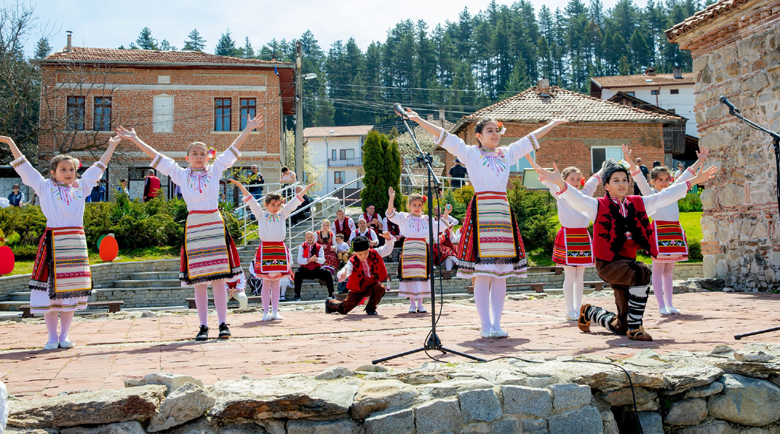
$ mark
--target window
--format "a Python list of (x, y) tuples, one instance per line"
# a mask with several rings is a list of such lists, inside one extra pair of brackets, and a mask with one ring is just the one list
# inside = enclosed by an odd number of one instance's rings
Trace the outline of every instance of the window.
[(633, 91), (629, 92), (625, 92), (625, 94), (633, 97), (635, 96), (635, 92)]
[(354, 155), (354, 150), (352, 149), (343, 149), (341, 150), (340, 151), (340, 159), (343, 160), (347, 160), (355, 158)]
[(673, 114), (676, 114), (676, 109), (669, 109), (666, 111), (668, 111)]
[[(511, 173), (518, 172), (521, 174), (528, 168), (533, 168), (530, 164), (525, 158), (521, 158), (515, 165), (511, 166), (510, 171)], [(531, 159), (535, 160), (535, 151), (532, 151), (530, 154)]]
[(231, 98), (217, 98), (215, 101), (215, 122), (214, 131), (231, 131)]
[(671, 89), (670, 92), (670, 94), (675, 95), (679, 94), (679, 89)]
[(595, 173), (601, 169), (603, 162), (610, 158), (614, 159), (616, 161), (620, 161), (623, 156), (621, 147), (614, 146), (616, 147), (595, 147), (591, 148), (592, 156), (592, 172)]
[(331, 160), (334, 161), (338, 160), (338, 151), (334, 149), (335, 150), (331, 150), (332, 154), (331, 155)]
[(344, 171), (335, 171), (334, 174), (334, 184), (345, 184), (345, 180), (346, 176), (345, 177), (346, 172)]
[(96, 131), (111, 131), (111, 113), (112, 97), (94, 97), (93, 118), (93, 129)]
[(85, 114), (85, 97), (81, 96), (69, 96), (67, 102), (68, 128), (72, 130), (84, 130)]
[(256, 98), (240, 98), (241, 123), (241, 130), (245, 129), (247, 122), (247, 116), (254, 118), (256, 115)]
[(651, 95), (659, 95), (659, 90), (655, 89), (653, 90), (651, 90)]

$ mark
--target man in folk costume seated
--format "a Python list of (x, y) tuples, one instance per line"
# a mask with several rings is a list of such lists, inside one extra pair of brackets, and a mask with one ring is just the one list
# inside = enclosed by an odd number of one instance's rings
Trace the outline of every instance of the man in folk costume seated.
[(349, 239), (350, 242), (353, 242), (357, 237), (362, 236), (369, 240), (370, 247), (375, 247), (379, 244), (377, 234), (372, 230), (368, 227), (367, 222), (363, 217), (358, 220), (358, 228), (354, 231), (352, 233)]
[(613, 288), (618, 314), (586, 303), (581, 306), (578, 327), (585, 332), (589, 332), (591, 322), (595, 322), (617, 335), (626, 335), (630, 340), (651, 341), (652, 337), (643, 329), (643, 316), (648, 298), (652, 272), (647, 265), (636, 260), (637, 247), (649, 251), (654, 258), (658, 255), (657, 246), (649, 241), (653, 239), (653, 230), (648, 218), (650, 214), (685, 197), (691, 186), (705, 182), (714, 177), (717, 168), (713, 166), (701, 172), (687, 182), (671, 186), (658, 193), (645, 196), (628, 196), (629, 186), (629, 175), (627, 169), (610, 158), (604, 162), (601, 170), (606, 195), (598, 199), (586, 196), (574, 188), (568, 188), (555, 164), (553, 173), (534, 164), (540, 180), (550, 182), (559, 187), (558, 196), (594, 222), (593, 250), (598, 275)]
[(308, 230), (305, 234), (305, 242), (299, 247), (298, 260), (300, 267), (295, 273), (295, 278), (294, 282), (295, 288), (295, 296), (294, 301), (300, 301), (300, 293), (303, 280), (321, 280), (325, 282), (328, 290), (329, 298), (333, 299), (334, 287), (331, 273), (321, 268), (325, 261), (324, 248), (315, 242), (315, 234)]
[(341, 314), (346, 314), (356, 307), (365, 297), (370, 298), (365, 310), (368, 315), (377, 315), (376, 307), (385, 293), (385, 288), (381, 283), (388, 278), (383, 258), (393, 252), (393, 237), (386, 232), (381, 236), (388, 241), (385, 245), (376, 249), (370, 248), (368, 238), (360, 236), (353, 241), (353, 249), (354, 253), (345, 266), (338, 274), (339, 281), (347, 280), (347, 288), (349, 292), (343, 303), (333, 300), (326, 300), (326, 313), (337, 312)]
[(352, 219), (345, 215), (345, 211), (343, 209), (339, 209), (336, 214), (337, 216), (333, 223), (333, 231), (335, 235), (342, 234), (345, 240), (350, 240), (352, 235), (355, 230), (355, 225)]
[(386, 222), (384, 218), (376, 212), (374, 205), (367, 205), (365, 214), (363, 212), (362, 218), (366, 220), (368, 227), (376, 233), (378, 237), (377, 241), (379, 246), (383, 246), (385, 242), (385, 239), (381, 237), (386, 228)]

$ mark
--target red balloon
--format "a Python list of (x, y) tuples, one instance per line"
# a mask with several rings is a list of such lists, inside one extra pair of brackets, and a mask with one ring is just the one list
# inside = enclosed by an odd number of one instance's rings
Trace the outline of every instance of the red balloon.
[(15, 260), (13, 252), (8, 246), (0, 246), (0, 275), (5, 275), (10, 274), (13, 270), (15, 266)]
[(110, 262), (117, 258), (118, 250), (118, 244), (116, 240), (113, 236), (106, 236), (100, 244), (99, 253), (102, 260), (106, 262)]

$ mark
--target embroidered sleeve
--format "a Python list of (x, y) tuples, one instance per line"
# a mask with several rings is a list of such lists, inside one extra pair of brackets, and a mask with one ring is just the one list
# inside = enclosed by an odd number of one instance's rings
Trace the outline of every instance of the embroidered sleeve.
[(560, 197), (568, 202), (574, 209), (590, 219), (592, 221), (596, 220), (598, 209), (598, 200), (583, 194), (578, 190), (564, 185), (564, 189), (557, 193)]
[(551, 194), (557, 199), (561, 198), (560, 197), (557, 193), (561, 190), (560, 189), (557, 185), (551, 182), (547, 181), (542, 181), (542, 184), (546, 186), (550, 191)]
[(662, 190), (661, 192), (646, 196), (642, 196), (645, 206), (647, 214), (652, 215), (660, 209), (671, 204), (675, 203), (686, 196), (690, 183), (688, 182), (672, 185)]
[(467, 159), (468, 147), (465, 142), (456, 135), (450, 134), (445, 132), (444, 136), (438, 145), (459, 159), (465, 164), (467, 163)]
[(351, 261), (347, 261), (347, 264), (337, 273), (337, 277), (341, 280), (345, 280), (352, 274), (353, 270), (353, 266)]
[(682, 183), (686, 182), (696, 176), (696, 172), (688, 168), (679, 176), (674, 180), (673, 184)]
[(687, 191), (690, 191), (692, 188), (692, 186), (690, 182), (688, 181), (685, 182), (687, 189)]
[(559, 197), (567, 191), (569, 186), (567, 183), (564, 183), (564, 185), (563, 189), (559, 189), (561, 188), (554, 184), (553, 184), (558, 190), (559, 191), (555, 192), (556, 197)]
[(391, 239), (386, 241), (386, 243), (382, 246), (375, 249), (380, 256), (382, 257), (386, 257), (390, 255), (393, 251), (395, 238), (391, 238)]
[(243, 198), (243, 200), (249, 207), (251, 211), (256, 218), (258, 222), (263, 222), (262, 217), (264, 212), (261, 206), (253, 196), (249, 195)]
[(229, 168), (243, 155), (231, 145), (224, 152), (217, 156), (214, 162), (213, 167), (215, 173), (219, 176), (228, 168)]
[(601, 182), (601, 178), (599, 174), (600, 173), (596, 173), (587, 180), (584, 185), (581, 191), (584, 194), (592, 197)]
[(631, 176), (633, 177), (642, 174), (641, 169), (637, 168), (636, 170), (631, 172)]
[(187, 170), (181, 167), (172, 159), (160, 153), (159, 152), (152, 162), (151, 167), (163, 174), (170, 177), (173, 182), (182, 187), (188, 183), (186, 183), (187, 177)]
[(82, 178), (82, 186), (84, 194), (87, 195), (91, 193), (92, 188), (96, 186), (100, 181), (106, 168), (104, 164), (99, 161), (95, 163), (83, 173)]
[(446, 130), (442, 129), (439, 135), (435, 140), (435, 142), (434, 142), (436, 146), (441, 146), (442, 143), (446, 137), (447, 137), (448, 133)]
[(528, 154), (534, 151), (534, 142), (538, 149), (538, 142), (533, 134), (530, 134), (507, 146), (508, 152), (507, 159), (509, 165), (513, 165), (527, 154)]
[(24, 156), (12, 161), (10, 164), (19, 175), (21, 178), (23, 183), (31, 188), (40, 195), (41, 186), (45, 182), (45, 178), (29, 163), (25, 156)]

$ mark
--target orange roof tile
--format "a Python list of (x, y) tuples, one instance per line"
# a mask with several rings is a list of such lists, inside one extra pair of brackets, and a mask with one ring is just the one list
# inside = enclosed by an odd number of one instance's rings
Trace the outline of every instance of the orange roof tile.
[(255, 59), (246, 59), (216, 55), (194, 51), (163, 51), (132, 49), (117, 49), (73, 47), (70, 52), (60, 51), (51, 54), (40, 62), (45, 63), (71, 62), (90, 63), (167, 64), (227, 65), (258, 66), (275, 66), (290, 67), (294, 65), (288, 62), (270, 61)]
[(738, 8), (742, 5), (749, 3), (756, 0), (720, 0), (702, 10), (697, 12), (692, 16), (677, 24), (670, 29), (665, 31), (666, 35), (670, 42), (675, 43), (677, 38), (715, 19), (720, 16), (728, 13)]
[[(590, 79), (602, 88), (631, 87), (642, 87), (649, 86), (656, 87), (660, 85), (664, 86), (671, 85), (691, 85), (695, 84), (694, 73), (682, 73), (682, 79), (674, 78), (673, 74), (639, 75), (611, 76), (594, 77)], [(653, 80), (648, 82), (647, 80)]]

